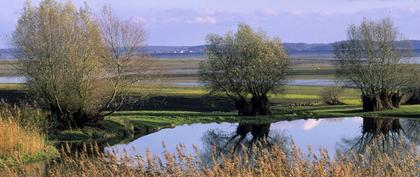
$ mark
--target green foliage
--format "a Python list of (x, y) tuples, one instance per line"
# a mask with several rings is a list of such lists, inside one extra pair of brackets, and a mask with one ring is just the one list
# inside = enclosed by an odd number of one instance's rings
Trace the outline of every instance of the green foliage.
[(213, 35), (207, 36), (206, 60), (200, 64), (200, 79), (206, 83), (206, 86), (210, 93), (222, 93), (234, 100), (240, 115), (270, 114), (270, 108), (267, 94), (277, 92), (283, 83), (289, 62), (287, 54), (283, 49), (279, 39), (270, 39), (264, 32), (254, 32), (251, 27), (245, 24), (239, 24), (237, 32), (233, 34), (228, 32), (225, 36)]
[[(125, 99), (126, 88), (134, 82), (142, 79), (143, 73), (150, 66), (141, 59), (134, 60), (139, 65), (133, 70), (129, 71), (129, 67), (132, 67), (134, 54), (138, 54), (138, 50), (144, 42), (144, 34), (141, 25), (127, 22), (122, 22), (113, 16), (110, 8), (104, 8), (102, 16), (97, 18), (92, 15), (86, 5), (79, 9), (69, 1), (63, 3), (52, 0), (42, 0), (38, 6), (32, 6), (28, 1), (23, 9), (12, 37), (12, 44), (20, 51), (17, 55), (19, 69), (22, 75), (27, 79), (25, 84), (30, 94), (44, 110), (48, 110), (54, 123), (55, 129), (69, 129), (83, 126), (89, 123), (93, 124), (106, 115), (111, 114), (120, 107)], [(125, 52), (120, 52), (122, 47)]]
[(347, 30), (348, 38), (346, 41), (339, 42), (334, 45), (335, 56), (337, 59), (337, 70), (338, 76), (361, 90), (364, 111), (379, 111), (385, 109), (391, 109), (399, 107), (405, 90), (408, 87), (416, 80), (415, 70), (404, 63), (403, 58), (411, 56), (413, 49), (410, 43), (401, 37), (402, 35), (394, 25), (390, 19), (386, 18), (378, 21), (363, 20), (359, 26), (351, 25)]
[(61, 128), (68, 126), (74, 123), (78, 117), (71, 116), (78, 112), (94, 114), (100, 108), (103, 97), (104, 87), (101, 86), (100, 81), (94, 78), (104, 75), (104, 66), (101, 60), (103, 53), (103, 48), (99, 28), (92, 20), (87, 8), (83, 8), (79, 10), (69, 1), (65, 4), (57, 2), (53, 0), (43, 0), (37, 8), (28, 3), (24, 7), (14, 33), (12, 41), (14, 45), (20, 52), (18, 56), (20, 73), (28, 79), (25, 84), (30, 93), (41, 107), (51, 112), (52, 115)]

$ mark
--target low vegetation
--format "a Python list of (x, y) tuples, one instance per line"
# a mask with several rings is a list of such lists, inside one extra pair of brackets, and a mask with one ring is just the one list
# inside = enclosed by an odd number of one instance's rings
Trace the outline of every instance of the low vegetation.
[(22, 176), (20, 175), (41, 176), (45, 175), (52, 176), (153, 176), (274, 176), (361, 176), (417, 176), (420, 172), (417, 168), (420, 158), (413, 147), (406, 151), (399, 151), (387, 153), (378, 153), (374, 145), (367, 147), (366, 152), (361, 154), (353, 152), (338, 152), (334, 157), (330, 157), (326, 150), (322, 150), (318, 153), (314, 153), (309, 149), (309, 153), (305, 153), (300, 150), (293, 144), (286, 146), (273, 145), (269, 147), (264, 147), (262, 143), (256, 143), (254, 148), (250, 150), (243, 150), (240, 154), (233, 152), (218, 154), (212, 153), (210, 162), (202, 159), (202, 154), (197, 150), (192, 154), (185, 153), (183, 146), (179, 146), (176, 153), (164, 153), (164, 159), (160, 159), (155, 155), (148, 153), (143, 157), (132, 157), (127, 154), (122, 157), (118, 157), (112, 154), (105, 154), (100, 152), (97, 146), (88, 147), (84, 146), (81, 153), (76, 156), (69, 156), (70, 148), (64, 146), (61, 150), (61, 158), (47, 164), (48, 166), (46, 174), (44, 174), (44, 169), (37, 167), (28, 169), (22, 168), (18, 171), (14, 169), (8, 169), (3, 172), (3, 175), (10, 176)]

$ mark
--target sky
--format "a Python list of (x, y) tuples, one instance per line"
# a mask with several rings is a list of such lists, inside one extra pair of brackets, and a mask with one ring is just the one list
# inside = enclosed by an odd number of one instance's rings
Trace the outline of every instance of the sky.
[[(346, 39), (346, 28), (351, 24), (357, 24), (364, 18), (376, 20), (386, 17), (390, 17), (407, 39), (420, 39), (420, 0), (72, 0), (78, 6), (87, 3), (94, 13), (98, 13), (101, 7), (105, 5), (111, 6), (116, 15), (122, 19), (136, 21), (142, 23), (147, 34), (147, 45), (175, 45), (180, 46), (205, 44), (205, 38), (209, 33), (220, 34), (235, 30), (239, 22), (247, 23), (256, 29), (260, 29), (273, 37), (278, 37), (284, 42), (326, 43)], [(0, 48), (10, 47), (7, 42), (15, 26), (25, 0), (0, 0)], [(31, 0), (34, 5), (38, 4), (41, 0)]]

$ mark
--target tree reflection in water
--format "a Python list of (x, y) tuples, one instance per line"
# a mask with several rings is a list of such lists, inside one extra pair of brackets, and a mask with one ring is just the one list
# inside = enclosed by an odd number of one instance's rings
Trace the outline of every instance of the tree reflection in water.
[(270, 127), (271, 123), (257, 124), (243, 123), (239, 123), (238, 127), (237, 127), (235, 132), (229, 132), (223, 131), (219, 129), (213, 129), (206, 132), (202, 138), (203, 146), (203, 150), (201, 155), (204, 160), (210, 160), (213, 158), (219, 158), (220, 154), (226, 155), (235, 153), (242, 154), (247, 154), (252, 156), (253, 152), (272, 147), (273, 145), (278, 146), (282, 146), (282, 148), (286, 149), (286, 145), (289, 141), (289, 138), (285, 136), (280, 132), (270, 132)]
[(420, 121), (412, 120), (408, 119), (388, 118), (380, 118), (364, 117), (361, 129), (361, 136), (353, 139), (343, 139), (343, 146), (344, 150), (352, 150), (356, 151), (360, 153), (365, 153), (368, 148), (378, 150), (383, 153), (393, 153), (397, 151), (400, 152), (410, 150), (412, 150), (411, 146), (413, 142), (414, 144), (418, 145), (419, 139), (418, 133), (420, 126)]

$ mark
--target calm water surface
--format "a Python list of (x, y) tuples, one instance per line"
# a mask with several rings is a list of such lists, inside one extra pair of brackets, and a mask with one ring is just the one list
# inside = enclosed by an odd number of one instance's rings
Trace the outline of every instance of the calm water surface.
[[(310, 145), (315, 152), (324, 147), (333, 157), (337, 149), (345, 150), (348, 149), (362, 147), (362, 144), (358, 143), (362, 136), (366, 137), (375, 135), (378, 131), (387, 130), (384, 134), (401, 135), (409, 142), (417, 145), (417, 150), (419, 150), (419, 139), (420, 121), (411, 119), (382, 119), (355, 117), (349, 118), (309, 119), (305, 120), (283, 121), (264, 124), (213, 123), (185, 125), (176, 126), (175, 128), (167, 128), (159, 131), (139, 138), (127, 144), (119, 144), (105, 148), (105, 152), (114, 152), (121, 157), (126, 153), (132, 157), (145, 155), (147, 150), (161, 157), (165, 150), (162, 146), (163, 141), (165, 143), (167, 152), (176, 152), (176, 146), (180, 144), (185, 145), (186, 151), (190, 153), (194, 153), (193, 144), (203, 153), (214, 145), (224, 147), (230, 144), (234, 145), (239, 141), (244, 144), (250, 143), (254, 140), (266, 136), (272, 139), (279, 138), (290, 143), (290, 139), (293, 139), (296, 145), (305, 152)], [(245, 140), (240, 140), (242, 136)]]

